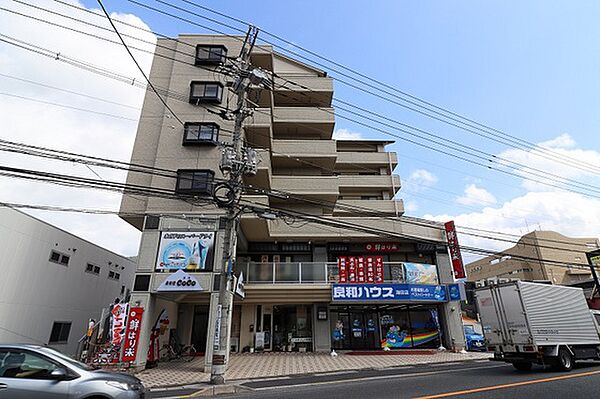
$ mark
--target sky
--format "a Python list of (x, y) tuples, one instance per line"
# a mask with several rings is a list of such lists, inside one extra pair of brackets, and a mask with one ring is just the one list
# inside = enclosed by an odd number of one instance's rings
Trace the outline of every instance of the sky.
[[(359, 1), (193, 1), (251, 23), (258, 27), (419, 98), (562, 155), (600, 167), (600, 74), (600, 24), (600, 2), (587, 1), (487, 1), (378, 1), (367, 7)], [(554, 230), (569, 236), (600, 236), (600, 194), (585, 195), (523, 179), (525, 171), (517, 169), (514, 177), (498, 172), (504, 160), (533, 166), (544, 172), (543, 183), (562, 184), (556, 175), (600, 187), (600, 175), (536, 156), (533, 152), (500, 144), (335, 82), (335, 97), (375, 111), (386, 117), (488, 153), (494, 169), (478, 166), (407, 142), (408, 135), (388, 127), (382, 132), (337, 117), (335, 137), (396, 140), (387, 149), (398, 153), (399, 165), (395, 172), (401, 176), (403, 186), (398, 195), (405, 202), (406, 214), (442, 221), (453, 219), (456, 224), (520, 235), (535, 229)], [(0, 94), (0, 115), (6, 128), (0, 131), (0, 138), (129, 161), (144, 91), (131, 86), (91, 74), (0, 42), (0, 75), (0, 92), (104, 112), (129, 119), (117, 118), (43, 104)], [(139, 79), (140, 75), (123, 48), (0, 11), (0, 32)], [(59, 187), (1, 177), (0, 201), (118, 210), (120, 194)], [(34, 211), (36, 216), (126, 256), (137, 254), (140, 233), (117, 217)], [(161, 15), (126, 0), (104, 2), (113, 16), (162, 34), (209, 33), (206, 29)], [(68, 165), (1, 153), (2, 164), (66, 172), (94, 178), (96, 172), (106, 179), (123, 180), (125, 174), (99, 168), (92, 171), (80, 165)], [(48, 0), (38, 0), (36, 5), (108, 26), (107, 21)], [(6, 0), (0, 0), (1, 7), (71, 25), (76, 23)], [(174, 9), (156, 0), (139, 1), (229, 33), (235, 32)], [(111, 104), (20, 81), (15, 77), (100, 97), (128, 106)], [(493, 249), (504, 249), (508, 244), (461, 235), (461, 243)], [(135, 51), (136, 57), (145, 70), (150, 70), (151, 54)], [(179, 0), (168, 0), (171, 4), (222, 20)], [(96, 10), (96, 1), (63, 1)], [(345, 78), (328, 66), (322, 68), (331, 76)], [(91, 31), (115, 39), (114, 35), (87, 27)], [(140, 36), (141, 31), (126, 28), (123, 32)], [(282, 50), (300, 51), (282, 42)], [(262, 32), (258, 40), (274, 40)], [(152, 52), (152, 44), (137, 45)], [(226, 21), (244, 30), (244, 25)], [(152, 34), (143, 34), (152, 43)]]

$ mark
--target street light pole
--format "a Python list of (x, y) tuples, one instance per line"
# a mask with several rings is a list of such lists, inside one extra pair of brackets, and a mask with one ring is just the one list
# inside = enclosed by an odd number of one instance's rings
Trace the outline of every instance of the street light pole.
[[(227, 218), (223, 250), (223, 259), (220, 279), (216, 321), (214, 325), (214, 340), (210, 383), (217, 385), (224, 384), (230, 348), (230, 326), (233, 307), (233, 267), (235, 263), (238, 223), (239, 215), (236, 211), (235, 207), (241, 195), (242, 176), (248, 173), (252, 174), (256, 169), (256, 161), (250, 154), (254, 150), (244, 149), (241, 135), (244, 120), (252, 113), (246, 108), (246, 96), (249, 85), (260, 81), (260, 73), (252, 68), (249, 62), (250, 55), (258, 34), (258, 28), (250, 26), (237, 61), (237, 73), (233, 88), (237, 97), (237, 103), (235, 111), (235, 123), (231, 147), (224, 148), (221, 168), (224, 173), (229, 172), (229, 180), (222, 186), (227, 192), (227, 201), (222, 202), (227, 208)], [(215, 188), (215, 198), (217, 195), (217, 188)]]

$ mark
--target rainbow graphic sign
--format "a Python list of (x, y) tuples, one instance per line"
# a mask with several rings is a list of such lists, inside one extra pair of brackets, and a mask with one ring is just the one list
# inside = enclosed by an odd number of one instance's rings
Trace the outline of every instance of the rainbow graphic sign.
[(409, 335), (407, 331), (400, 331), (399, 327), (394, 325), (389, 328), (385, 338), (381, 342), (381, 348), (398, 348), (415, 347), (434, 340), (439, 337), (438, 331), (430, 331), (417, 334)]

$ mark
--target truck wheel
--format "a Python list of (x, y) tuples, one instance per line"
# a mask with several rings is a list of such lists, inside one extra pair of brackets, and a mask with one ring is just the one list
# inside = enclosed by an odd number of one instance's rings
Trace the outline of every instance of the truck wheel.
[(513, 364), (514, 368), (520, 371), (530, 371), (532, 368), (532, 362), (515, 362), (511, 364)]
[(565, 348), (559, 348), (558, 356), (553, 365), (555, 370), (562, 371), (570, 371), (573, 367), (574, 359), (570, 352)]

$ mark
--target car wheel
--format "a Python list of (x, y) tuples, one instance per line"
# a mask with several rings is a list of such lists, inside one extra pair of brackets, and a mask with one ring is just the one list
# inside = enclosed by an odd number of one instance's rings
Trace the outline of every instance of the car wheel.
[(554, 362), (553, 368), (558, 371), (570, 371), (573, 367), (574, 361), (573, 357), (570, 352), (570, 351), (565, 348), (559, 348), (558, 356)]
[(513, 363), (512, 363), (515, 369), (519, 371), (530, 371), (532, 368), (532, 362), (515, 362)]

